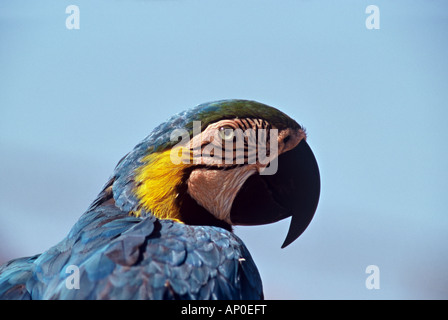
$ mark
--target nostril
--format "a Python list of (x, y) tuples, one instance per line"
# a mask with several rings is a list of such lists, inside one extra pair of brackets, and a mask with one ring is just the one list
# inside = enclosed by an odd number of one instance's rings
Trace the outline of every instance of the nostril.
[(283, 140), (283, 143), (286, 144), (287, 144), (290, 139), (290, 135), (286, 136)]

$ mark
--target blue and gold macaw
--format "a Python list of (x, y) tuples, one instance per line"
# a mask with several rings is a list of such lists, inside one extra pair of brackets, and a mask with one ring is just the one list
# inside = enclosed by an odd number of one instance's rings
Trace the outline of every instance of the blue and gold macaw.
[[(291, 216), (291, 225), (282, 248), (289, 245), (306, 229), (316, 211), (320, 190), (319, 170), (314, 156), (306, 140), (306, 133), (298, 123), (277, 109), (257, 102), (244, 100), (223, 100), (203, 104), (178, 114), (159, 126), (119, 162), (110, 178), (98, 196), (62, 241), (42, 254), (10, 261), (0, 267), (0, 298), (5, 299), (263, 299), (263, 293), (260, 275), (245, 245), (232, 231), (232, 225), (254, 225), (271, 223)], [(276, 130), (276, 155), (269, 155), (270, 163), (250, 161), (249, 136), (245, 137), (243, 144), (237, 146), (234, 131), (261, 128), (266, 133)], [(275, 174), (262, 174), (274, 159), (278, 160)], [(216, 151), (225, 144), (232, 146), (230, 154), (220, 155)], [(68, 276), (77, 276), (73, 279), (72, 287), (67, 284)], [(176, 136), (176, 129), (185, 133)]]

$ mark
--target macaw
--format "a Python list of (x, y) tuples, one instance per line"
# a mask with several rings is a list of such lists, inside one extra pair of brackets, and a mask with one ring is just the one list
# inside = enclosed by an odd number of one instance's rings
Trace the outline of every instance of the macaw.
[[(307, 142), (305, 129), (281, 111), (261, 103), (247, 100), (222, 100), (202, 104), (177, 114), (157, 127), (129, 153), (119, 161), (112, 175), (97, 197), (63, 240), (43, 253), (10, 261), (0, 266), (0, 299), (264, 299), (260, 275), (252, 258), (242, 240), (233, 233), (233, 226), (269, 224), (291, 216), (290, 228), (282, 247), (289, 245), (307, 228), (317, 208), (320, 191), (320, 177), (317, 162)], [(265, 151), (275, 145), (273, 152), (266, 152), (265, 161), (260, 157), (262, 144), (253, 144), (252, 138), (262, 140), (262, 135), (266, 142)], [(255, 136), (247, 134), (239, 142), (236, 133), (255, 132)], [(274, 170), (269, 174), (264, 174), (272, 165)]]

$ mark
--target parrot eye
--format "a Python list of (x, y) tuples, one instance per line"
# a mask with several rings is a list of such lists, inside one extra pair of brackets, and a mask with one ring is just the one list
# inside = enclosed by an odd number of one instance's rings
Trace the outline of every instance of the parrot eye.
[(234, 132), (233, 128), (226, 126), (224, 126), (219, 128), (219, 133), (218, 131), (219, 136), (222, 140), (229, 141), (233, 139), (234, 137)]

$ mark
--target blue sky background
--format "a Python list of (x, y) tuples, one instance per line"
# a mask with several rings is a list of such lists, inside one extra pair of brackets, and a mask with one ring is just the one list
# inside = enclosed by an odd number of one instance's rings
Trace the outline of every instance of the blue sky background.
[[(307, 231), (294, 243), (285, 249), (280, 249), (288, 228), (289, 221), (258, 227), (237, 227), (236, 232), (246, 243), (260, 271), (267, 299), (448, 299), (447, 252), (448, 236), (447, 175), (448, 27), (448, 5), (442, 0), (422, 1), (212, 1), (198, 0), (172, 1), (104, 0), (42, 1), (6, 0), (0, 4), (0, 261), (42, 252), (62, 239), (95, 197), (113, 170), (115, 164), (156, 126), (173, 114), (203, 102), (229, 98), (253, 99), (280, 108), (306, 127), (321, 170), (322, 192), (318, 211)], [(65, 8), (72, 3), (80, 7), (80, 30), (67, 30)], [(367, 30), (365, 8), (372, 3), (380, 8), (380, 30)], [(372, 263), (380, 268), (380, 290), (367, 290), (365, 268)]]

